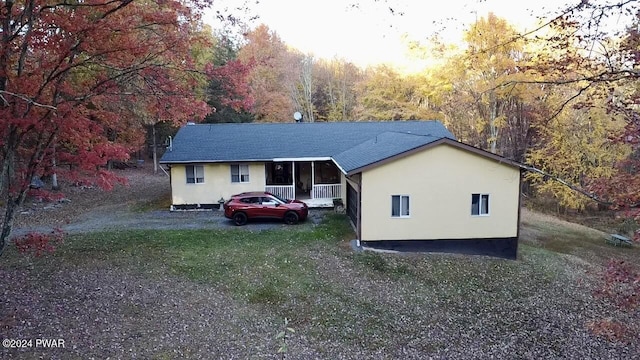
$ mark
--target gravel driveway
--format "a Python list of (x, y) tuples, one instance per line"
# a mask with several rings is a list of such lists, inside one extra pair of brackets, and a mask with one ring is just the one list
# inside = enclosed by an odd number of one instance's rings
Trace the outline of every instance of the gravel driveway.
[[(113, 190), (107, 191), (91, 187), (64, 186), (62, 193), (65, 197), (60, 201), (49, 202), (31, 198), (26, 201), (14, 224), (13, 237), (23, 235), (29, 231), (46, 232), (58, 228), (68, 233), (76, 233), (109, 230), (138, 229), (208, 229), (236, 227), (232, 222), (224, 217), (223, 213), (217, 210), (189, 211), (169, 211), (168, 206), (166, 210), (156, 210), (144, 211), (136, 210), (136, 206), (153, 203), (170, 198), (170, 188), (169, 179), (164, 173), (154, 174), (150, 168), (141, 167), (121, 170), (117, 173), (127, 180), (127, 185), (117, 185)], [(277, 228), (286, 226), (280, 221), (268, 221), (252, 222), (241, 228), (256, 231)], [(303, 224), (318, 224), (326, 212), (332, 210), (320, 209), (311, 209), (308, 219)]]
[[(55, 226), (45, 224), (17, 227), (12, 232), (13, 236), (19, 236), (31, 231), (44, 232), (52, 231), (56, 226), (68, 234), (98, 231), (111, 230), (142, 229), (159, 230), (182, 229), (204, 229), (239, 228), (229, 219), (225, 218), (223, 213), (217, 210), (187, 211), (154, 210), (143, 212), (136, 212), (112, 206), (107, 206), (94, 209), (66, 224)], [(240, 229), (259, 231), (289, 226), (278, 220), (262, 220), (260, 221), (251, 221)], [(317, 224), (321, 222), (324, 214), (333, 210), (311, 209), (307, 220), (295, 226), (307, 224)]]

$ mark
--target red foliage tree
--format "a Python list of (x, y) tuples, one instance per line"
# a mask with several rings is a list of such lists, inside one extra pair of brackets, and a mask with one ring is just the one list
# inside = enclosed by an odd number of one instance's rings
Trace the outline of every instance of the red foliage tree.
[(210, 76), (213, 80), (209, 88), (209, 96), (217, 98), (221, 105), (228, 107), (236, 111), (250, 111), (253, 107), (255, 101), (251, 93), (248, 81), (252, 67), (251, 63), (245, 64), (238, 60), (234, 59), (227, 62), (223, 65), (219, 66), (213, 66), (209, 71)]
[(252, 96), (255, 101), (252, 111), (256, 116), (256, 120), (260, 122), (274, 122), (289, 121), (295, 108), (288, 86), (290, 86), (290, 73), (293, 69), (289, 66), (290, 55), (285, 44), (276, 33), (271, 30), (265, 25), (260, 25), (245, 35), (246, 43), (238, 53), (238, 59), (244, 63), (251, 66), (251, 71), (249, 77), (249, 84)]
[(202, 118), (208, 111), (206, 104), (195, 97), (193, 89), (198, 82), (195, 65), (190, 55), (190, 46), (203, 40), (197, 36), (199, 12), (206, 4), (206, 0), (198, 0), (187, 3), (177, 0), (150, 1), (114, 0), (56, 1), (42, 0), (9, 0), (0, 2), (0, 190), (5, 207), (0, 232), (0, 255), (11, 232), (15, 212), (25, 199), (32, 178), (52, 171), (52, 160), (64, 165), (55, 171), (76, 179), (88, 180), (108, 189), (117, 178), (102, 167), (111, 159), (126, 159), (132, 147), (116, 135), (131, 131), (133, 113), (121, 105), (124, 98), (132, 102), (143, 102), (159, 118), (182, 122), (192, 118)]

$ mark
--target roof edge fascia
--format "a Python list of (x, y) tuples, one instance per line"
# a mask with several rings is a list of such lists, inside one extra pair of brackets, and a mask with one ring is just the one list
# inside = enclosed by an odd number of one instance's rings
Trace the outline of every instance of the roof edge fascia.
[(289, 157), (285, 158), (275, 158), (269, 161), (280, 162), (301, 161), (328, 161), (333, 159), (330, 157)]
[(331, 160), (336, 166), (345, 176), (349, 174), (348, 173), (335, 159), (331, 158)]
[(515, 161), (470, 145), (450, 138), (445, 137), (434, 141), (408, 150), (386, 158), (354, 169), (345, 173), (345, 175), (350, 176), (382, 165), (395, 160), (429, 148), (438, 146), (442, 144), (446, 144), (465, 151), (490, 159), (497, 161), (508, 166), (519, 168), (523, 168), (524, 165)]
[(319, 161), (331, 161), (334, 159), (331, 157), (304, 157), (296, 158), (292, 157), (290, 158), (279, 158), (257, 159), (246, 159), (224, 160), (183, 160), (175, 161), (169, 160), (159, 161), (160, 164), (178, 164), (201, 163), (231, 163), (254, 162), (287, 162), (296, 161), (300, 162)]
[(205, 163), (231, 163), (254, 162), (260, 162), (273, 161), (269, 159), (244, 159), (242, 160), (183, 160), (175, 161), (171, 160), (159, 161), (160, 164), (184, 164)]

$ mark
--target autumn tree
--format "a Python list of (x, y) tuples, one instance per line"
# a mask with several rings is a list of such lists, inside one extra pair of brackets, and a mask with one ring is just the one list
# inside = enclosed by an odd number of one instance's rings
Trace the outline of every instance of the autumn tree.
[(316, 115), (315, 96), (317, 87), (316, 82), (316, 61), (312, 55), (305, 55), (292, 53), (289, 57), (289, 67), (287, 83), (290, 90), (290, 96), (294, 103), (297, 110), (301, 111), (304, 121), (309, 122), (315, 122)]
[(482, 138), (482, 129), (479, 125), (475, 114), (476, 108), (466, 95), (466, 90), (470, 85), (466, 78), (465, 62), (460, 55), (460, 50), (456, 47), (443, 47), (436, 38), (434, 44), (414, 44), (424, 49), (435, 44), (433, 52), (442, 60), (433, 67), (423, 71), (423, 75), (426, 81), (422, 91), (424, 100), (428, 106), (439, 114), (437, 118), (441, 120), (444, 124), (460, 141), (476, 146), (485, 143)]
[(353, 64), (343, 59), (335, 59), (329, 60), (317, 59), (312, 55), (290, 51), (290, 57), (287, 75), (287, 83), (291, 89), (291, 95), (297, 110), (302, 112), (304, 121), (343, 121), (352, 120), (352, 112), (356, 104), (356, 83), (360, 80), (361, 70)]
[[(573, 93), (565, 102), (565, 108), (578, 102), (580, 106), (591, 105), (594, 100), (607, 104), (607, 116), (624, 119), (624, 130), (610, 134), (607, 138), (619, 145), (624, 144), (630, 148), (629, 156), (615, 164), (615, 171), (591, 179), (589, 189), (621, 214), (637, 224), (640, 219), (640, 119), (638, 115), (640, 95), (638, 84), (640, 76), (640, 32), (638, 32), (640, 4), (636, 1), (619, 0), (608, 2), (598, 2), (582, 1), (570, 7), (549, 23), (555, 29), (574, 28), (576, 36), (554, 37), (546, 39), (550, 45), (560, 49), (567, 42), (582, 50), (579, 57), (562, 51), (558, 61), (549, 63), (552, 68), (563, 70), (570, 63), (580, 68), (567, 76), (554, 79), (553, 84), (559, 87), (575, 86)], [(640, 294), (640, 277), (636, 268), (623, 261), (612, 259), (604, 270), (603, 286), (598, 293), (608, 298), (621, 308), (632, 312), (636, 311)], [(625, 332), (630, 329), (627, 325), (607, 318), (589, 324), (593, 333), (609, 335), (611, 340), (624, 339)], [(593, 89), (601, 89), (598, 98), (586, 97)], [(634, 240), (640, 241), (640, 230), (635, 230)]]
[[(586, 190), (592, 192), (594, 196), (617, 209), (626, 209), (634, 217), (640, 213), (637, 206), (640, 202), (640, 178), (637, 171), (638, 136), (636, 83), (640, 74), (637, 70), (638, 56), (637, 14), (640, 9), (638, 2), (622, 0), (607, 2), (575, 1), (557, 15), (542, 20), (538, 27), (526, 34), (520, 34), (519, 38), (527, 38), (540, 44), (540, 49), (546, 49), (536, 53), (535, 65), (529, 69), (538, 73), (536, 77), (517, 80), (521, 83), (543, 85), (545, 92), (562, 96), (550, 110), (545, 121), (550, 123), (558, 117), (561, 124), (563, 117), (579, 108), (581, 112), (592, 113), (599, 108), (605, 113), (596, 118), (623, 119), (625, 125), (622, 132), (613, 132), (606, 134), (606, 140), (628, 145), (631, 149), (630, 155), (615, 165), (616, 170), (584, 179), (580, 182), (587, 184)], [(576, 152), (583, 150), (576, 148)]]
[[(617, 163), (617, 172), (610, 176), (604, 176), (593, 180), (591, 188), (604, 198), (608, 198), (615, 208), (625, 211), (628, 216), (640, 222), (640, 118), (638, 114), (640, 110), (640, 88), (637, 83), (640, 76), (640, 34), (638, 27), (640, 20), (636, 17), (623, 38), (619, 43), (614, 43), (619, 51), (611, 55), (605, 56), (607, 66), (603, 66), (597, 78), (592, 81), (590, 85), (594, 83), (606, 86), (607, 90), (604, 94), (608, 103), (610, 112), (623, 117), (625, 121), (624, 131), (613, 137), (613, 141), (628, 145), (631, 150), (629, 156)], [(640, 242), (640, 229), (635, 234), (635, 239)], [(638, 5), (634, 3), (636, 14)], [(607, 78), (604, 82), (599, 78)], [(609, 44), (612, 42), (606, 42), (602, 45)]]
[(295, 109), (290, 94), (290, 90), (287, 84), (287, 67), (289, 55), (286, 45), (278, 36), (265, 25), (260, 25), (246, 34), (246, 44), (238, 51), (238, 58), (244, 65), (251, 65), (251, 70), (249, 76), (249, 84), (251, 91), (251, 95), (255, 101), (253, 111), (256, 121), (267, 122), (277, 122), (290, 120)]
[(403, 76), (396, 70), (388, 65), (382, 65), (367, 69), (355, 87), (357, 103), (353, 111), (354, 117), (359, 120), (412, 120), (433, 119), (433, 113), (430, 109), (420, 106), (420, 100), (422, 96), (420, 90), (422, 79), (418, 76)]
[(467, 47), (463, 56), (465, 75), (468, 86), (466, 87), (467, 95), (466, 100), (475, 105), (477, 120), (486, 142), (485, 148), (493, 153), (497, 152), (498, 139), (505, 125), (510, 88), (498, 86), (507, 82), (507, 78), (516, 72), (516, 63), (518, 54), (522, 52), (522, 44), (514, 39), (516, 34), (515, 29), (504, 20), (490, 13), (486, 18), (482, 17), (467, 30), (464, 37)]
[[(567, 109), (543, 126), (538, 127), (539, 136), (538, 143), (527, 154), (526, 163), (581, 188), (586, 188), (591, 180), (604, 177), (609, 178), (617, 173), (616, 164), (627, 157), (629, 153), (629, 147), (613, 140), (624, 131), (624, 122), (621, 117), (617, 119), (608, 114), (605, 108), (590, 107), (582, 109), (571, 108)], [(583, 210), (586, 206), (594, 204), (593, 200), (581, 193), (577, 192), (561, 183), (536, 172), (527, 172), (526, 177), (532, 183), (538, 193), (553, 196), (561, 208)]]
[(319, 119), (326, 121), (346, 121), (352, 119), (352, 113), (356, 103), (356, 96), (355, 87), (361, 76), (361, 70), (353, 64), (343, 59), (334, 58), (330, 60), (322, 60), (318, 61), (316, 82), (317, 84), (315, 102)]
[(437, 36), (431, 38), (429, 43), (409, 42), (410, 49), (414, 55), (433, 64), (430, 68), (424, 70), (423, 75), (427, 79), (422, 87), (423, 103), (438, 114), (447, 127), (463, 142), (494, 152), (511, 159), (522, 162), (537, 139), (537, 124), (549, 115), (547, 85), (535, 83), (536, 75), (525, 71), (536, 58), (540, 49), (519, 35), (513, 27), (504, 20), (490, 13), (487, 18), (482, 18), (465, 30), (465, 42), (461, 45), (445, 44)]
[(252, 122), (254, 118), (252, 111), (255, 102), (249, 84), (253, 62), (243, 63), (237, 58), (240, 45), (223, 32), (218, 32), (213, 41), (214, 46), (212, 50), (213, 59), (210, 63), (210, 76), (207, 88), (207, 103), (215, 110), (205, 117), (204, 123), (238, 122)]
[(232, 60), (223, 65), (213, 67), (210, 72), (212, 76), (207, 89), (207, 102), (215, 111), (211, 113), (205, 118), (205, 122), (210, 123), (233, 122), (252, 122), (254, 118), (254, 114), (252, 112), (255, 101), (249, 87), (249, 78), (251, 69), (251, 65), (245, 64), (237, 60)]
[(192, 90), (199, 81), (191, 76), (196, 68), (189, 51), (191, 45), (200, 41), (194, 33), (199, 23), (198, 10), (206, 4), (194, 0), (187, 5), (181, 1), (94, 0), (78, 2), (54, 2), (39, 0), (3, 1), (0, 5), (0, 114), (1, 124), (0, 157), (2, 164), (0, 187), (4, 203), (4, 214), (0, 236), (2, 252), (11, 233), (16, 210), (24, 202), (32, 177), (50, 173), (54, 151), (59, 164), (58, 173), (76, 181), (88, 181), (109, 189), (117, 178), (103, 167), (110, 159), (126, 159), (133, 149), (113, 134), (125, 133), (134, 114), (126, 108), (114, 105), (127, 96), (133, 101), (140, 100), (149, 106), (147, 111), (155, 117), (181, 122), (191, 118), (202, 118), (209, 110), (205, 103), (195, 97)]
[[(179, 102), (186, 102), (196, 98), (200, 103), (206, 98), (205, 90), (210, 78), (217, 76), (207, 67), (211, 62), (213, 57), (209, 46), (213, 42), (210, 26), (191, 28), (190, 33), (191, 45), (183, 50), (188, 52), (188, 57), (192, 63), (187, 69), (166, 68), (166, 78), (161, 85), (149, 87), (144, 94), (138, 91), (145, 86), (140, 82), (149, 80), (142, 78), (132, 79), (121, 84), (119, 101), (111, 103), (109, 107), (115, 109), (123, 115), (123, 119), (133, 119), (134, 123), (125, 127), (126, 133), (146, 132), (146, 136), (137, 136), (134, 143), (127, 143), (135, 148), (144, 146), (150, 150), (154, 173), (158, 172), (159, 149), (165, 146), (164, 141), (168, 135), (166, 130), (179, 125), (185, 120), (198, 121), (200, 117), (190, 118), (184, 114), (182, 105), (178, 106), (167, 100), (178, 97)], [(165, 63), (164, 54), (159, 53), (156, 60), (158, 64)], [(179, 89), (177, 94), (174, 89)]]

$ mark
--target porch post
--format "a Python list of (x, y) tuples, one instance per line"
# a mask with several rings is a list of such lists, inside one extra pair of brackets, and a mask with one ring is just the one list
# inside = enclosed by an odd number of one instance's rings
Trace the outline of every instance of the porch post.
[(267, 162), (264, 163), (265, 180), (265, 190), (266, 192), (266, 188), (269, 184), (267, 183), (269, 183), (267, 166)]
[(312, 161), (311, 164), (311, 189), (310, 193), (312, 200), (314, 197), (314, 188), (315, 182), (314, 184), (315, 178), (315, 161)]
[(293, 194), (293, 199), (296, 199), (296, 185), (295, 168), (295, 163), (296, 162), (292, 161), (292, 176)]

